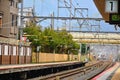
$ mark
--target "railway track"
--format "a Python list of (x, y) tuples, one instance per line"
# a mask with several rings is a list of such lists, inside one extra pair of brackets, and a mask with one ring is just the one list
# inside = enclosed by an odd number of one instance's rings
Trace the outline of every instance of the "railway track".
[(97, 75), (101, 72), (105, 70), (107, 68), (111, 66), (112, 66), (112, 62), (107, 61), (103, 62), (105, 61), (102, 61), (92, 64), (82, 67), (70, 70), (64, 71), (57, 73), (44, 76), (38, 77), (40, 78), (28, 79), (31, 80), (89, 80), (93, 77)]

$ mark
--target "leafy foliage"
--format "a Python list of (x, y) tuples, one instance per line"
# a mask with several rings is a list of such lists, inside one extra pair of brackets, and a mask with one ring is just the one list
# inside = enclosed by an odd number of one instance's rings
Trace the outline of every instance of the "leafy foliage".
[(24, 34), (25, 32), (28, 36), (29, 34), (28, 38), (31, 43), (32, 41), (32, 46), (34, 51), (36, 51), (36, 47), (39, 46), (41, 46), (41, 50), (42, 52), (53, 53), (70, 53), (77, 54), (79, 50), (80, 47), (79, 44), (78, 44), (71, 39), (73, 39), (72, 35), (68, 34), (67, 31), (63, 30), (59, 32), (57, 31), (55, 31), (49, 28), (45, 28), (42, 32), (41, 27), (42, 26), (38, 26), (34, 24), (32, 24), (30, 25), (24, 29)]

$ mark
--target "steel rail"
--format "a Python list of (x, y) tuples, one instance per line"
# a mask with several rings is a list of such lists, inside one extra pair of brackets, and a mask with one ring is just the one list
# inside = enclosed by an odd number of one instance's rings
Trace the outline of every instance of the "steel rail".
[[(71, 70), (61, 72), (53, 74), (48, 75), (41, 77), (33, 79), (31, 80), (38, 80), (36, 79), (41, 80), (61, 80), (68, 77), (78, 74), (80, 74), (82, 77), (82, 75), (86, 75), (86, 73), (88, 73), (94, 70), (101, 68), (104, 68), (101, 70), (103, 70), (109, 66), (110, 64), (110, 62), (107, 63), (102, 61), (91, 65), (79, 68)], [(99, 74), (97, 73), (95, 74), (93, 75), (95, 76), (97, 74)], [(92, 77), (93, 77), (93, 76), (92, 75)], [(90, 78), (91, 78), (91, 77), (90, 76)]]

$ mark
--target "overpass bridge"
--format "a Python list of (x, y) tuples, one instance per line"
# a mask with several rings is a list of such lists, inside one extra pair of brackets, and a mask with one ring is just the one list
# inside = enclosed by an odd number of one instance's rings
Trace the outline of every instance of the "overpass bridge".
[(73, 36), (73, 40), (78, 42), (79, 43), (94, 43), (107, 44), (120, 44), (120, 33), (118, 32), (97, 32), (83, 31), (79, 32), (81, 31), (70, 31), (69, 34), (71, 34)]

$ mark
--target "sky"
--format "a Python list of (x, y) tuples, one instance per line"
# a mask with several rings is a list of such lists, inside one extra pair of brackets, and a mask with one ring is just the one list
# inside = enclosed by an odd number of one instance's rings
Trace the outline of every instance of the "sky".
[[(38, 16), (50, 16), (50, 13), (51, 15), (54, 11), (54, 15), (57, 16), (58, 12), (57, 14), (58, 8), (58, 0), (29, 0), (24, 0), (24, 7), (33, 7), (33, 5), (34, 1), (35, 1), (35, 14)], [(88, 10), (88, 17), (99, 18), (101, 18), (101, 16), (94, 3), (93, 0), (72, 0), (72, 5), (73, 5), (78, 8), (87, 8)], [(113, 26), (108, 24), (109, 23), (105, 23), (104, 21), (101, 21), (100, 23), (101, 29), (100, 27), (101, 31), (105, 31), (110, 32), (110, 31), (114, 32), (113, 31), (115, 32), (120, 32), (120, 31), (119, 27), (117, 31), (116, 31), (114, 27)], [(64, 20), (55, 20), (54, 26), (55, 28), (60, 27), (64, 25), (70, 26), (68, 25), (69, 23), (69, 21), (64, 22), (66, 21)], [(64, 8), (59, 8), (59, 16), (61, 16), (68, 17), (70, 14), (69, 10)], [(38, 24), (48, 27), (51, 23), (51, 21), (50, 20), (46, 20), (40, 23)], [(71, 25), (72, 27), (77, 26), (79, 26), (75, 20), (73, 20), (72, 22), (71, 20)], [(64, 7), (62, 6), (64, 6), (64, 2), (63, 2), (64, 0), (59, 0), (60, 4), (60, 6)], [(86, 18), (87, 12), (87, 11), (82, 11), (82, 13)], [(79, 13), (76, 13), (76, 16), (81, 17)], [(71, 9), (73, 10), (71, 10), (74, 15), (74, 8)], [(66, 1), (69, 5), (69, 0), (65, 0)], [(90, 24), (94, 22), (90, 21)], [(86, 28), (82, 30), (84, 30), (88, 28), (84, 27)], [(76, 30), (78, 29), (76, 28), (75, 28)]]

